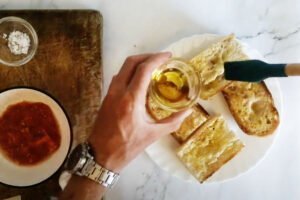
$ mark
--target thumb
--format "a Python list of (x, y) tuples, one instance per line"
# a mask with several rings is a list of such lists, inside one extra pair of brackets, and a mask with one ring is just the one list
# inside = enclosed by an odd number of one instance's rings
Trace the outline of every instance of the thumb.
[(157, 122), (157, 124), (156, 128), (158, 129), (156, 132), (161, 135), (163, 135), (168, 134), (177, 130), (180, 126), (185, 118), (186, 118), (192, 113), (192, 109), (188, 109), (178, 112), (174, 113), (170, 116)]

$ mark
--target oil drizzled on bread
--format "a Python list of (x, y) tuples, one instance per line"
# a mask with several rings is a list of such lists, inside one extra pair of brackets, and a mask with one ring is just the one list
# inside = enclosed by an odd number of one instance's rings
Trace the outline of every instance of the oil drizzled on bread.
[(258, 83), (233, 82), (223, 90), (223, 94), (231, 112), (233, 116), (237, 122), (240, 128), (246, 133), (250, 135), (265, 136), (273, 133), (279, 124), (279, 115), (277, 110), (274, 104), (272, 96), (264, 82)]
[(243, 52), (240, 43), (236, 40), (234, 35), (229, 35), (220, 41), (215, 43), (205, 50), (201, 52), (196, 56), (190, 60), (191, 64), (199, 74), (200, 78), (200, 98), (206, 100), (213, 96), (219, 92), (231, 82), (224, 79), (224, 61), (235, 61), (244, 60), (248, 58)]
[(198, 179), (201, 183), (211, 176), (228, 161), (234, 157), (244, 146), (242, 142), (236, 137), (234, 133), (230, 131), (222, 117), (217, 116), (211, 118), (207, 121), (198, 129), (195, 132), (188, 141), (181, 146), (178, 151), (177, 154), (179, 158), (190, 172)]

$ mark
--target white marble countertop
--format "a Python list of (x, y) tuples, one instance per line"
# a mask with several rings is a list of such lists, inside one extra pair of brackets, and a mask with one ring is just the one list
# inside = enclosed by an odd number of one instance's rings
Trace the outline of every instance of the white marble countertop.
[[(65, 8), (98, 9), (104, 16), (104, 37), (103, 54), (105, 81), (105, 92), (113, 74), (117, 72), (120, 66), (127, 55), (145, 52), (158, 51), (170, 43), (194, 34), (209, 33), (225, 34), (234, 33), (242, 40), (258, 50), (271, 62), (300, 62), (300, 0), (264, 0), (260, 1), (246, 0), (229, 0), (225, 1), (215, 0), (110, 0), (57, 0), (53, 1), (45, 0), (1, 0), (0, 5), (1, 9), (61, 9)], [(106, 199), (113, 200), (179, 200), (183, 199), (190, 200), (202, 199), (207, 200), (293, 200), (300, 199), (300, 134), (299, 130), (300, 118), (300, 107), (297, 102), (300, 102), (300, 78), (280, 79), (284, 100), (284, 112), (282, 118), (282, 130), (267, 156), (257, 167), (241, 177), (224, 183), (205, 185), (186, 183), (167, 174), (158, 168), (145, 153), (141, 155), (124, 170), (121, 178), (116, 187), (106, 194)]]

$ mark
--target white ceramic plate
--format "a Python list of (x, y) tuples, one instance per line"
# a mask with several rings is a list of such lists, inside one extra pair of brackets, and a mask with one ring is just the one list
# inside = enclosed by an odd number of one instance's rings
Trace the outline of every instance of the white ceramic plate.
[(19, 166), (15, 164), (7, 159), (0, 153), (0, 182), (4, 183), (9, 185), (22, 187), (37, 184), (45, 180), (55, 173), (64, 161), (68, 153), (70, 145), (71, 139), (71, 131), (68, 119), (65, 114), (63, 110), (58, 103), (49, 96), (39, 91), (33, 89), (25, 88), (14, 88), (0, 93), (0, 117), (8, 106), (14, 104), (24, 101), (35, 102), (40, 102), (44, 103), (50, 107), (58, 123), (61, 135), (61, 144), (58, 150), (53, 153), (48, 159), (36, 165), (27, 167), (23, 166)]
[[(218, 94), (208, 101), (199, 100), (199, 102), (211, 115), (218, 114), (223, 115), (229, 126), (243, 142), (245, 146), (241, 152), (221, 168), (204, 183), (221, 182), (236, 177), (246, 172), (258, 164), (258, 162), (262, 160), (273, 143), (275, 138), (279, 133), (279, 126), (276, 131), (276, 132), (269, 136), (261, 138), (245, 134), (238, 126), (232, 116), (222, 95)], [(197, 181), (177, 158), (175, 153), (179, 146), (177, 142), (169, 134), (146, 149), (146, 151), (152, 160), (165, 171), (180, 179), (191, 182), (197, 182)], [(210, 34), (204, 34), (202, 35), (197, 35), (180, 40), (170, 45), (170, 46), (164, 50), (172, 52), (174, 57), (181, 57), (187, 59), (189, 59), (196, 55), (213, 43), (218, 41), (223, 37)], [(277, 108), (280, 115), (282, 112), (282, 97), (279, 83), (276, 78), (265, 81), (274, 99)], [(261, 55), (256, 50), (252, 49), (247, 45), (242, 43), (244, 52), (252, 59), (263, 59)]]

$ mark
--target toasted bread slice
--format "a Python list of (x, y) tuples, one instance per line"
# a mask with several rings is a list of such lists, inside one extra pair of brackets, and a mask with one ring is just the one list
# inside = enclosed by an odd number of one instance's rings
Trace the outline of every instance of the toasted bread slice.
[(151, 116), (153, 119), (157, 120), (161, 120), (168, 117), (172, 114), (174, 113), (171, 111), (165, 110), (160, 107), (159, 106), (148, 94), (147, 96), (146, 103), (146, 107), (148, 112)]
[[(182, 123), (180, 127), (177, 131), (173, 132), (172, 135), (179, 143), (182, 143), (187, 140), (190, 135), (200, 126), (208, 119), (209, 115), (207, 112), (200, 104), (197, 104), (192, 107), (193, 111)], [(147, 97), (147, 102), (146, 107), (148, 111), (152, 118), (159, 121), (160, 120), (168, 117), (173, 113), (170, 111), (168, 111), (161, 108), (149, 97)]]
[(182, 143), (186, 141), (199, 126), (200, 126), (208, 119), (209, 115), (207, 112), (201, 105), (197, 104), (192, 108), (193, 110), (192, 114), (187, 117), (182, 123), (179, 129), (173, 133), (172, 134), (173, 137), (180, 143)]
[(272, 96), (264, 82), (258, 83), (233, 82), (223, 90), (223, 94), (225, 98), (231, 112), (239, 126), (244, 132), (250, 135), (265, 136), (273, 133), (279, 124), (279, 115), (277, 110), (274, 104)]
[(198, 129), (195, 132), (179, 149), (177, 153), (179, 158), (187, 168), (201, 183), (211, 176), (228, 161), (234, 157), (244, 146), (242, 142), (229, 130), (223, 118), (218, 116), (211, 118), (207, 121)]
[(244, 60), (248, 58), (243, 52), (240, 43), (236, 40), (234, 34), (227, 36), (219, 42), (214, 44), (210, 47), (203, 51), (198, 55), (191, 59), (190, 62), (195, 69), (199, 73), (200, 79), (200, 98), (207, 100), (208, 99), (213, 96), (227, 86), (231, 82), (224, 79), (224, 62), (229, 61), (235, 61)]

